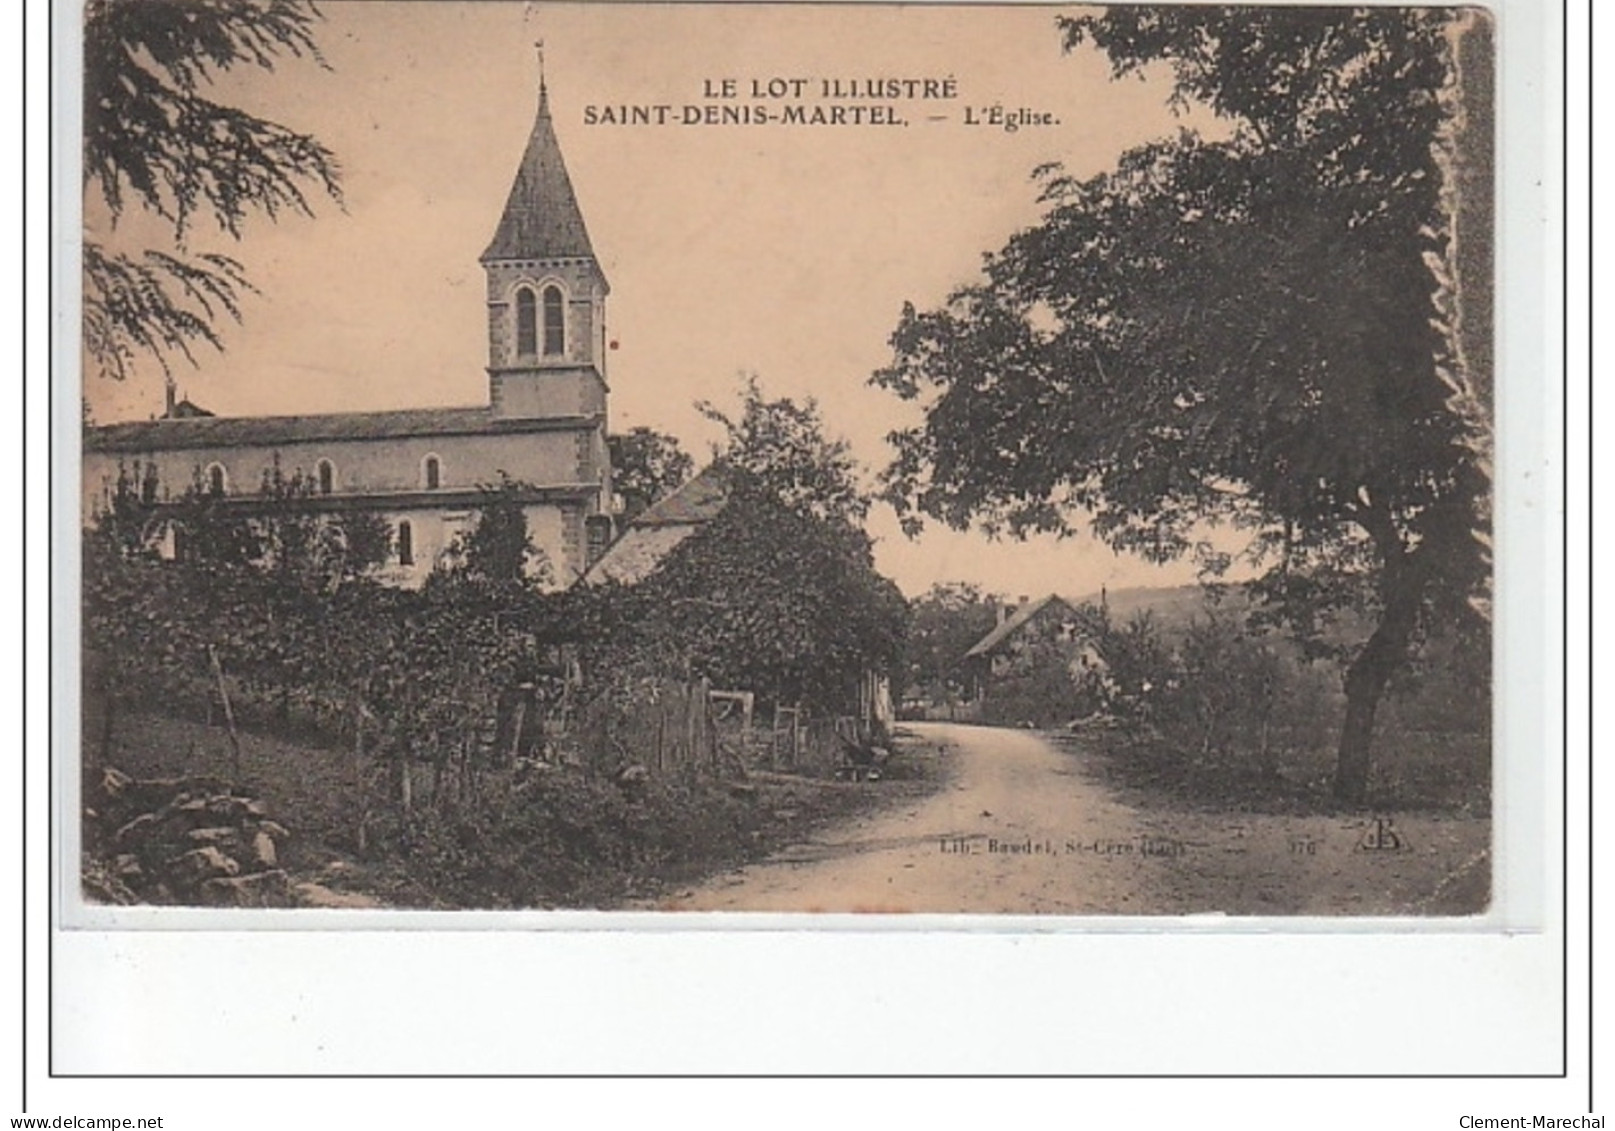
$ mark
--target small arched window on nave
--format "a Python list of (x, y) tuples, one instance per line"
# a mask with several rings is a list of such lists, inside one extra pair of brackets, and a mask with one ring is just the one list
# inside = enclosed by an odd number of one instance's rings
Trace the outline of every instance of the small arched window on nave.
[(422, 460), (422, 485), (425, 490), (438, 490), (441, 485), (441, 463), (439, 457), (435, 454), (429, 454)]
[(414, 562), (412, 530), (411, 523), (407, 520), (399, 522), (397, 529), (397, 548), (399, 564), (403, 566), (412, 566)]
[(206, 473), (207, 488), (212, 495), (224, 495), (227, 489), (227, 478), (224, 467), (218, 463), (213, 463), (208, 466)]
[(334, 487), (334, 466), (329, 459), (320, 459), (317, 464), (317, 480), (318, 490), (321, 495), (329, 495), (333, 493)]
[(554, 285), (545, 287), (543, 295), (544, 333), (544, 356), (557, 356), (564, 353), (565, 347), (564, 314), (564, 299), (560, 288)]
[(537, 353), (538, 347), (536, 302), (534, 292), (525, 286), (516, 292), (516, 352), (518, 356), (529, 357)]

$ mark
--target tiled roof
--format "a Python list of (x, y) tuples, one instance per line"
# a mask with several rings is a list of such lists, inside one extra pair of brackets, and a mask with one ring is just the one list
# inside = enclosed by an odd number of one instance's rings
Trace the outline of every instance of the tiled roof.
[(1058, 602), (1069, 609), (1069, 604), (1055, 594), (1050, 595), (1028, 603), (987, 634), (964, 654), (967, 658), (989, 654), (1053, 602)]
[(546, 92), (541, 88), (537, 117), (494, 237), (482, 257), (482, 261), (513, 259), (593, 258), (594, 254), (551, 121)]
[(630, 526), (588, 570), (586, 580), (590, 582), (614, 582), (629, 585), (642, 581), (657, 569), (672, 550), (699, 529), (699, 523), (664, 525), (650, 527)]
[(708, 467), (676, 491), (635, 517), (624, 532), (591, 567), (586, 576), (590, 582), (606, 581), (633, 584), (649, 576), (675, 547), (720, 513), (728, 500), (728, 491), (723, 472), (714, 467)]
[(708, 467), (676, 491), (645, 510), (632, 521), (631, 527), (647, 527), (703, 523), (711, 520), (719, 514), (728, 500), (728, 488), (722, 472), (715, 468)]
[(111, 424), (90, 429), (84, 437), (84, 451), (133, 452), (239, 446), (269, 446), (305, 442), (475, 434), (517, 433), (573, 429), (593, 425), (595, 417), (506, 418), (494, 416), (487, 406), (467, 408), (414, 409), (370, 412), (254, 417), (200, 417)]

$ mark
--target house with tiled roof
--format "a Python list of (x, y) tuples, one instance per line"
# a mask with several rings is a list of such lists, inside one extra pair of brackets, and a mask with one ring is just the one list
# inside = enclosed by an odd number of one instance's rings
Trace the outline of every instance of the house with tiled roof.
[(1063, 624), (1069, 618), (1074, 618), (1075, 610), (1061, 597), (1051, 594), (1033, 601), (1023, 597), (1017, 606), (999, 604), (997, 624), (965, 653), (966, 659), (989, 659), (995, 655), (1006, 656), (1012, 649), (1012, 638), (1027, 628), (1035, 618), (1047, 613), (1052, 620)]
[(609, 287), (594, 252), (558, 141), (542, 82), (536, 116), (496, 230), (480, 260), (486, 276), (488, 400), (464, 407), (233, 418), (213, 415), (189, 402), (173, 403), (160, 419), (90, 428), (83, 442), (83, 503), (86, 522), (106, 510), (121, 478), (137, 484), (146, 501), (160, 507), (196, 486), (247, 514), (264, 503), (260, 488), (271, 469), (301, 474), (316, 488), (307, 505), (322, 512), (367, 511), (384, 517), (393, 531), (392, 556), (380, 576), (399, 585), (419, 585), (452, 542), (473, 523), (481, 487), (507, 477), (523, 484), (520, 497), (533, 541), (544, 554), (552, 584), (563, 587), (581, 578), (612, 540), (611, 471), (606, 439), (608, 390), (604, 374), (604, 309)]
[(620, 536), (588, 570), (586, 580), (590, 583), (636, 584), (654, 572), (672, 550), (717, 517), (729, 500), (729, 489), (722, 468), (710, 466), (677, 490), (634, 517)]
[(1087, 709), (1108, 668), (1099, 646), (1099, 624), (1091, 610), (1079, 607), (1054, 593), (1035, 600), (1024, 597), (1015, 605), (1000, 605), (997, 625), (966, 651), (962, 661), (972, 699), (971, 716), (985, 721), (1040, 725), (1064, 722)]

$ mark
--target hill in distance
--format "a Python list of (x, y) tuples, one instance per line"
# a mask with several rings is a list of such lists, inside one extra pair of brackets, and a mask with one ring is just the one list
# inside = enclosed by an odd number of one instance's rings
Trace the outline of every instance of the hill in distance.
[[(1111, 623), (1117, 627), (1125, 626), (1136, 614), (1147, 611), (1153, 616), (1159, 629), (1167, 634), (1183, 631), (1194, 617), (1205, 617), (1212, 608), (1231, 616), (1242, 617), (1251, 605), (1249, 599), (1238, 586), (1228, 586), (1223, 590), (1220, 601), (1214, 606), (1209, 601), (1206, 589), (1196, 584), (1166, 587), (1132, 587), (1109, 590), (1102, 594), (1108, 606)], [(1099, 605), (1102, 593), (1095, 592), (1076, 598), (1067, 598), (1071, 603)]]

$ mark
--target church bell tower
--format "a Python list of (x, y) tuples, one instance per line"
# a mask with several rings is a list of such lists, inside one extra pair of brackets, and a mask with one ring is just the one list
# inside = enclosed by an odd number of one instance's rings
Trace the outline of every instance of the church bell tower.
[(538, 418), (604, 414), (606, 407), (604, 368), (604, 308), (609, 286), (596, 259), (554, 130), (545, 85), (541, 77), (536, 118), (496, 231), (480, 261), (486, 273), (487, 291), (490, 395), (493, 414), (509, 418)]

